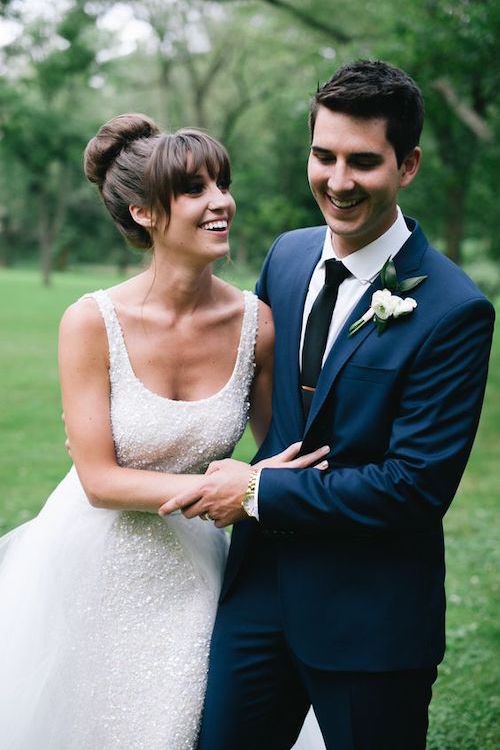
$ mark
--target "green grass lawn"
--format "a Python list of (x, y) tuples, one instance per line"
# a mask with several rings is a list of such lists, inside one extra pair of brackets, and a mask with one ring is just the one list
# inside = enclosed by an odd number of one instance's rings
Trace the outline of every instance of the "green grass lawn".
[[(497, 468), (500, 461), (500, 336), (497, 331), (493, 352), (485, 406), (478, 436), (469, 465), (458, 494), (446, 519), (448, 619), (448, 650), (435, 687), (428, 746), (430, 750), (495, 750), (500, 747), (500, 732), (497, 720), (500, 701), (499, 671), (500, 651), (500, 630), (498, 624), (498, 569), (500, 546), (495, 529), (500, 501)], [(0, 269), (0, 531), (4, 531), (33, 516), (70, 464), (64, 449), (64, 433), (60, 419), (61, 406), (58, 387), (56, 354), (58, 321), (65, 307), (87, 291), (112, 285), (120, 279), (104, 269), (93, 272), (57, 274), (50, 289), (42, 288), (36, 271)], [(230, 265), (223, 269), (222, 274), (251, 289), (254, 279)], [(247, 433), (237, 448), (238, 457), (249, 458), (254, 450), (251, 438)]]

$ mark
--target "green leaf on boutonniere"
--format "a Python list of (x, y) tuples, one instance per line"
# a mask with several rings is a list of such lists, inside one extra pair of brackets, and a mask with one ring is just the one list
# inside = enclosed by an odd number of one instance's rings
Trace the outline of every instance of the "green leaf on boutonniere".
[(385, 329), (387, 326), (387, 320), (382, 319), (377, 316), (374, 317), (374, 321), (377, 331), (378, 335), (382, 334)]
[(392, 292), (398, 290), (398, 281), (395, 267), (394, 262), (389, 257), (382, 267), (380, 275), (382, 287), (387, 289)]
[(425, 275), (423, 276), (414, 277), (406, 279), (399, 283), (398, 287), (398, 291), (403, 292), (407, 292), (415, 288), (428, 277)]

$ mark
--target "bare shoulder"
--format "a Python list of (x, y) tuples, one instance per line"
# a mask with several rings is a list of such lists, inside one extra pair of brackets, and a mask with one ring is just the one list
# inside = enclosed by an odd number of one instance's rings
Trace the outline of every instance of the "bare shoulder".
[(271, 308), (259, 299), (258, 304), (258, 330), (256, 346), (256, 354), (257, 364), (267, 361), (270, 356), (272, 356), (274, 349), (274, 326)]
[(91, 297), (84, 297), (79, 299), (68, 307), (65, 311), (61, 319), (61, 329), (82, 333), (88, 330), (89, 332), (96, 333), (104, 330), (104, 323), (96, 301)]
[(79, 351), (92, 352), (96, 354), (107, 356), (107, 337), (104, 322), (95, 300), (90, 297), (85, 297), (78, 300), (67, 308), (61, 319), (59, 333), (59, 346), (72, 349), (77, 347)]

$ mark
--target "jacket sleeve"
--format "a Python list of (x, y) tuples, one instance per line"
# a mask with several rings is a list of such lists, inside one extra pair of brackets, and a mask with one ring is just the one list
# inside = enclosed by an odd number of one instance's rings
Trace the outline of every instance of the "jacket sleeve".
[[(449, 311), (437, 324), (419, 348), (401, 387), (399, 402), (387, 449), (381, 462), (330, 469), (324, 472), (314, 469), (264, 469), (261, 473), (259, 488), (259, 511), (261, 523), (268, 528), (321, 533), (339, 531), (410, 531), (435, 527), (451, 503), (466, 465), (477, 429), (486, 381), (494, 318), (493, 308), (487, 300), (480, 298), (465, 302)], [(367, 425), (367, 429), (376, 430), (376, 425)]]
[(268, 305), (270, 304), (268, 289), (268, 277), (271, 260), (276, 247), (284, 235), (285, 234), (280, 234), (274, 241), (270, 249), (269, 250), (256, 283), (255, 292), (259, 299)]

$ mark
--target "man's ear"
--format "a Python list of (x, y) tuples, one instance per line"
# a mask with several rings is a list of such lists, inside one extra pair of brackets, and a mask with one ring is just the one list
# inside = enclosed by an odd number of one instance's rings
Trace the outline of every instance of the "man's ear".
[(139, 205), (131, 204), (129, 207), (129, 211), (134, 221), (138, 224), (148, 229), (152, 229), (154, 226), (154, 220), (150, 209)]
[(405, 188), (412, 182), (419, 170), (421, 162), (422, 152), (420, 147), (415, 147), (404, 159), (400, 168), (400, 187)]

